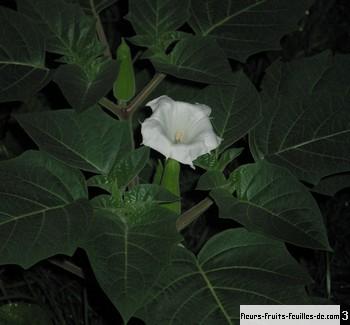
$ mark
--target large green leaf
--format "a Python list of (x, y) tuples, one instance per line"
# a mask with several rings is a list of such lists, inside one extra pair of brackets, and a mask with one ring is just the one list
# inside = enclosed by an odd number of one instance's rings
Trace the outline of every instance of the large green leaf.
[(197, 258), (184, 248), (177, 248), (172, 258), (171, 264), (161, 274), (149, 299), (151, 303), (148, 307), (149, 317), (147, 324), (189, 324), (189, 319), (191, 324), (213, 324), (217, 325), (226, 324), (237, 324), (239, 317), (239, 305), (270, 304), (303, 304), (307, 302), (307, 297), (303, 287), (306, 283), (311, 282), (309, 277), (290, 255), (283, 244), (259, 235), (250, 233), (243, 229), (231, 229), (220, 233), (209, 240), (202, 249)]
[[(333, 60), (325, 53), (314, 57), (288, 63), (276, 62), (268, 70), (262, 85), (263, 91), (263, 120), (251, 131), (250, 144), (253, 155), (256, 160), (264, 158), (272, 162), (288, 168), (299, 178), (313, 184), (318, 183), (321, 178), (335, 173), (350, 171), (350, 114), (349, 110), (350, 102), (349, 87), (340, 84), (335, 72), (339, 70), (343, 62), (344, 67), (349, 66), (350, 58), (345, 56), (335, 56)], [(348, 75), (347, 85), (350, 85), (350, 75)], [(344, 73), (341, 82), (345, 83)], [(334, 87), (335, 83), (340, 87)]]
[(79, 5), (65, 2), (64, 0), (17, 0), (18, 9), (33, 20), (33, 24), (39, 27), (40, 32), (46, 41), (46, 48), (48, 51), (64, 55), (67, 62), (80, 64), (86, 68), (90, 60), (94, 61), (97, 56), (103, 53), (103, 49), (96, 37), (95, 22), (93, 18), (85, 15), (82, 9)]
[(11, 10), (1, 7), (0, 12), (1, 29), (0, 34), (0, 102), (19, 100), (26, 100), (48, 82), (49, 70), (45, 66), (45, 47), (44, 40), (38, 35), (38, 31), (27, 18), (20, 14)]
[(329, 176), (323, 179), (315, 186), (311, 189), (314, 192), (316, 192), (324, 195), (333, 196), (338, 192), (346, 188), (350, 188), (350, 174), (346, 173), (348, 174), (338, 174)]
[(229, 185), (229, 183), (222, 172), (218, 170), (210, 170), (201, 175), (198, 181), (196, 189), (198, 190), (209, 191), (213, 189), (218, 188), (224, 187)]
[(113, 4), (119, 0), (66, 0), (67, 2), (78, 3), (79, 3), (86, 13), (91, 14), (95, 13), (93, 12), (99, 13)]
[(40, 152), (29, 151), (16, 158), (0, 163), (0, 264), (18, 264), (26, 268), (45, 258), (57, 254), (72, 254), (84, 238), (89, 216), (92, 212), (88, 202), (85, 180), (80, 171), (75, 170)]
[(226, 218), (231, 218), (237, 221), (243, 225), (249, 230), (260, 233), (300, 246), (317, 249), (330, 250), (326, 231), (321, 214), (316, 202), (306, 188), (286, 169), (262, 161), (254, 164), (243, 165), (234, 171), (230, 176), (234, 190), (237, 197), (234, 197), (228, 190), (218, 189), (210, 192), (219, 207), (220, 216)]
[(46, 151), (64, 163), (73, 167), (82, 169), (88, 171), (107, 174), (115, 161), (117, 156), (124, 156), (130, 149), (130, 143), (129, 128), (127, 122), (123, 122), (117, 121), (110, 117), (97, 107), (94, 107), (80, 114), (72, 110), (63, 110), (40, 113), (34, 113), (17, 115), (16, 118), (20, 124), (39, 146), (42, 150)]
[(48, 51), (63, 55), (63, 57), (59, 60), (70, 64), (58, 67), (55, 78), (63, 93), (71, 105), (79, 110), (85, 109), (94, 104), (112, 88), (117, 72), (116, 63), (107, 59), (102, 57), (103, 53), (103, 46), (98, 40), (96, 34), (96, 26), (94, 18), (85, 15), (82, 9), (79, 5), (72, 3), (68, 3), (62, 0), (18, 0), (18, 4), (19, 10), (33, 19), (33, 24), (37, 25), (46, 41), (46, 46)]
[(129, 0), (129, 12), (127, 16), (137, 34), (133, 39), (139, 46), (154, 47), (161, 51), (165, 50), (169, 43), (168, 41), (173, 39), (173, 36), (171, 32), (175, 32), (177, 28), (178, 28), (186, 22), (189, 16), (189, 10), (190, 0), (178, 0), (175, 6), (172, 0)]
[(120, 188), (125, 187), (135, 178), (145, 166), (149, 159), (149, 153), (150, 151), (148, 147), (142, 147), (132, 151), (121, 157), (117, 156), (116, 160), (108, 174), (104, 175), (96, 175), (88, 180), (88, 185), (102, 188), (108, 192), (112, 193), (114, 187), (116, 186)]
[(95, 202), (96, 208), (94, 221), (89, 229), (88, 240), (84, 246), (97, 279), (101, 286), (122, 315), (125, 322), (144, 304), (149, 290), (162, 268), (168, 263), (171, 249), (180, 239), (177, 233), (175, 225), (176, 215), (170, 211), (157, 205), (148, 199), (144, 201), (139, 201), (143, 197), (130, 195), (124, 208), (117, 209), (114, 201)]
[(52, 322), (49, 317), (47, 311), (38, 305), (31, 304), (25, 303), (21, 303), (15, 302), (17, 303), (11, 303), (0, 306), (0, 320), (1, 324), (8, 325), (28, 325), (28, 319), (33, 323), (31, 324), (40, 325), (52, 325)]
[(224, 151), (218, 158), (217, 152), (213, 152), (206, 154), (203, 155), (197, 158), (194, 162), (195, 165), (209, 171), (219, 171), (223, 172), (229, 163), (230, 163), (239, 156), (242, 152), (244, 148), (231, 148)]
[(350, 55), (339, 55), (333, 56), (330, 51), (326, 51), (317, 55), (289, 62), (277, 62), (269, 67), (267, 74), (263, 80), (262, 89), (263, 87), (263, 94), (272, 97), (280, 95), (284, 95), (291, 98), (298, 99), (306, 97), (315, 93), (323, 93), (336, 94), (343, 97), (349, 93), (349, 78), (348, 72), (350, 68)]
[(157, 87), (152, 94), (152, 97), (155, 98), (159, 97), (163, 95), (167, 95), (175, 100), (180, 101), (190, 102), (194, 100), (196, 96), (201, 89), (198, 84), (190, 81), (186, 81), (182, 79), (178, 79), (170, 76), (167, 76)]
[(202, 37), (188, 36), (178, 42), (169, 55), (162, 54), (151, 56), (150, 58), (156, 69), (160, 71), (182, 79), (186, 79), (199, 82), (215, 84), (232, 84), (232, 78), (230, 65), (223, 52), (214, 40)]
[[(160, 203), (173, 202), (179, 200), (179, 197), (169, 191), (163, 187), (159, 185), (151, 184), (141, 184), (134, 187), (130, 190), (124, 194), (124, 201), (127, 203), (127, 208), (129, 208), (128, 205), (132, 205), (135, 204), (139, 206), (143, 206), (144, 204), (155, 203)], [(137, 206), (136, 209), (137, 211)]]
[(279, 42), (282, 36), (298, 29), (297, 23), (302, 17), (313, 1), (311, 0), (298, 1), (282, 0), (224, 0), (220, 1), (210, 0), (191, 0), (191, 18), (189, 22), (191, 26), (195, 31), (197, 35), (208, 36), (215, 39), (231, 58), (244, 61), (249, 56), (255, 53), (266, 50), (277, 50), (281, 47)]
[(239, 71), (231, 76), (231, 80), (232, 86), (208, 86), (198, 93), (196, 100), (209, 106), (212, 108), (212, 122), (217, 135), (223, 139), (220, 145), (220, 150), (227, 148), (248, 133), (248, 131), (256, 125), (261, 120), (261, 104), (259, 94), (254, 86), (243, 72)]
[(112, 89), (115, 80), (117, 76), (117, 63), (114, 61), (106, 61), (101, 63), (96, 74), (91, 75), (78, 65), (73, 64), (61, 65), (57, 70), (54, 77), (54, 81), (58, 84), (68, 101), (73, 107), (79, 111), (86, 109), (94, 105)]
[(110, 172), (109, 177), (117, 179), (118, 186), (125, 186), (144, 168), (148, 161), (150, 152), (149, 148), (144, 146), (136, 150), (131, 152), (126, 155), (122, 159), (118, 159), (113, 166)]

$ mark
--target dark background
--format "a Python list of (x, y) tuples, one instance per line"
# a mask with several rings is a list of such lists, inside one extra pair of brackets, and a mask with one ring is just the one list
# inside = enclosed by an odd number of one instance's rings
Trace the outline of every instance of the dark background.
[[(84, 252), (80, 250), (67, 262), (67, 258), (58, 257), (53, 260), (44, 261), (26, 271), (11, 265), (0, 267), (0, 304), (21, 301), (39, 304), (52, 313), (55, 324), (62, 325), (88, 324), (93, 325), (122, 324), (119, 314), (99, 287), (90, 268), (89, 263)], [(290, 251), (309, 271), (315, 282), (307, 288), (310, 295), (319, 297), (315, 304), (333, 303), (350, 306), (350, 188), (346, 188), (332, 196), (315, 195), (325, 220), (331, 245), (334, 250), (333, 254), (288, 246)], [(350, 0), (317, 0), (300, 23), (300, 29), (284, 37), (281, 41), (282, 51), (264, 52), (251, 56), (243, 67), (247, 74), (258, 89), (267, 67), (275, 60), (280, 57), (287, 61), (316, 54), (327, 49), (340, 53), (350, 53)], [(8, 159), (26, 150), (36, 147), (11, 117), (12, 112), (66, 108), (67, 104), (56, 84), (50, 83), (38, 94), (26, 103), (8, 103), (0, 105), (0, 160)], [(216, 233), (237, 225), (233, 222), (212, 217), (217, 215), (216, 207), (212, 207), (183, 233), (187, 247), (196, 253), (209, 238)], [(127, 1), (121, 0), (100, 14), (113, 54), (120, 41), (120, 36), (128, 37), (133, 35), (132, 26), (122, 17), (128, 12)], [(197, 170), (184, 169), (182, 173), (182, 193), (191, 192), (185, 196), (184, 207), (188, 208), (202, 198), (200, 194), (193, 194), (193, 188), (199, 175)], [(136, 66), (136, 70), (147, 68), (153, 73), (152, 66), (146, 61), (140, 60)], [(1, 0), (0, 4), (15, 9), (15, 2), (10, 0)], [(240, 157), (239, 163), (246, 163), (253, 160), (248, 153)], [(55, 57), (48, 53), (47, 60), (51, 67), (55, 64)], [(128, 324), (144, 324), (140, 320), (134, 319)], [(238, 145), (247, 146), (246, 138)], [(233, 68), (241, 64), (231, 61)], [(327, 289), (327, 280), (330, 285), (330, 295)], [(232, 170), (237, 166), (233, 165), (228, 168)], [(133, 52), (138, 52), (134, 47)]]

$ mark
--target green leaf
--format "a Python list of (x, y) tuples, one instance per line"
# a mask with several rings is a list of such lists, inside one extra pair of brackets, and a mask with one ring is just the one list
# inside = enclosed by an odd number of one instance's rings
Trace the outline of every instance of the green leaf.
[(112, 196), (104, 194), (96, 197), (91, 200), (93, 207), (97, 208), (108, 209), (117, 213), (118, 214), (125, 214), (129, 215), (133, 210), (135, 215), (140, 211), (147, 209), (152, 205), (173, 202), (179, 200), (179, 197), (159, 185), (153, 184), (140, 184), (127, 191), (114, 191)]
[(137, 176), (147, 163), (149, 159), (149, 151), (150, 151), (148, 147), (141, 147), (122, 156), (117, 156), (116, 161), (107, 175), (96, 175), (89, 179), (88, 184), (90, 186), (100, 187), (109, 192), (112, 193), (113, 187), (117, 185), (120, 188), (127, 186), (134, 177)]
[(89, 216), (92, 212), (87, 199), (87, 191), (84, 177), (80, 171), (72, 169), (43, 153), (29, 150), (17, 158), (0, 163), (0, 264), (18, 264), (25, 268), (29, 267), (41, 260), (56, 254), (62, 254), (71, 255), (76, 249), (84, 238)]
[[(169, 50), (170, 46), (181, 40), (193, 35), (185, 32), (179, 31), (170, 31), (172, 32), (167, 32), (161, 35), (161, 39), (157, 40), (151, 37), (144, 35), (136, 35), (127, 39), (132, 43), (137, 46), (144, 47), (148, 47), (148, 50), (144, 51), (140, 57), (142, 59), (148, 59), (154, 55), (159, 55), (163, 54)], [(156, 43), (155, 46), (151, 44)]]
[(119, 0), (66, 0), (66, 2), (78, 3), (83, 9), (85, 13), (92, 15), (93, 15), (94, 10), (97, 14), (101, 12), (105, 9), (109, 7)]
[(339, 174), (335, 175), (332, 175), (322, 179), (318, 184), (311, 189), (314, 192), (319, 193), (324, 195), (333, 196), (338, 192), (346, 188), (350, 188), (350, 175), (348, 174)]
[(37, 26), (46, 41), (46, 47), (47, 51), (57, 53), (65, 56), (64, 62), (75, 63), (88, 70), (93, 68), (93, 63), (98, 56), (102, 55), (103, 49), (96, 36), (95, 23), (94, 19), (85, 15), (79, 5), (65, 2), (64, 0), (16, 0), (19, 11), (32, 19), (35, 26)]
[(100, 63), (98, 67), (96, 67), (97, 71), (95, 75), (90, 75), (82, 68), (74, 64), (61, 65), (56, 71), (54, 77), (54, 81), (58, 84), (71, 106), (79, 111), (86, 109), (94, 105), (104, 96), (110, 91), (117, 76), (117, 66), (116, 62), (111, 60)]
[[(335, 56), (332, 63), (326, 53), (314, 57), (288, 63), (276, 62), (268, 70), (262, 85), (263, 91), (263, 119), (251, 133), (250, 142), (250, 147), (255, 159), (266, 159), (289, 169), (299, 178), (313, 184), (317, 184), (322, 177), (350, 170), (350, 113), (348, 109), (350, 102), (350, 93), (343, 90), (342, 94), (334, 90), (333, 83), (339, 84), (335, 74), (330, 72), (334, 69), (339, 72), (339, 63), (344, 61), (344, 56)], [(350, 84), (350, 75), (346, 84)]]
[(212, 108), (213, 125), (217, 135), (223, 139), (219, 149), (221, 151), (233, 144), (241, 138), (261, 120), (261, 104), (259, 95), (253, 84), (249, 80), (242, 70), (231, 75), (231, 80), (232, 86), (208, 86), (198, 93), (196, 100), (207, 105)]
[(229, 183), (222, 172), (217, 170), (210, 170), (200, 176), (196, 189), (198, 190), (209, 191), (213, 189), (227, 186)]
[(305, 12), (313, 2), (312, 0), (301, 1), (279, 0), (224, 0), (220, 1), (204, 0), (192, 0), (190, 9), (191, 17), (189, 23), (197, 35), (208, 36), (218, 41), (219, 45), (223, 48), (229, 57), (237, 60), (244, 61), (251, 55), (263, 51), (280, 49), (280, 40), (282, 36), (298, 29), (297, 23), (301, 19)]
[(307, 297), (303, 286), (311, 280), (304, 270), (298, 265), (288, 252), (283, 244), (240, 228), (227, 230), (211, 238), (201, 250), (197, 258), (184, 248), (178, 247), (172, 257), (171, 264), (164, 270), (153, 288), (148, 308), (149, 316), (148, 324), (188, 324), (189, 318), (192, 324), (238, 324), (240, 305), (271, 304), (302, 304), (307, 302)]
[(194, 165), (204, 169), (207, 170), (217, 170), (216, 165), (217, 167), (218, 162), (218, 158), (216, 152), (212, 152), (203, 155), (199, 157), (194, 161)]
[[(348, 71), (350, 70), (350, 56), (347, 54), (338, 54), (334, 57), (330, 57), (330, 53), (328, 51), (323, 55), (327, 57), (326, 58), (329, 67), (325, 66), (322, 72), (322, 78), (317, 79), (317, 84), (315, 84), (315, 90), (321, 92), (329, 92), (333, 94), (337, 94), (341, 96), (346, 96), (349, 92), (349, 79), (350, 79)], [(320, 60), (323, 59), (321, 54), (319, 56)], [(315, 59), (316, 63), (317, 61), (316, 57)]]
[(38, 34), (38, 32), (29, 19), (22, 15), (14, 11), (1, 7), (0, 10), (1, 31), (0, 36), (0, 68), (1, 72), (0, 77), (0, 102), (19, 100), (25, 101), (44, 86), (49, 80), (49, 70), (45, 66), (45, 44)]
[(190, 102), (194, 100), (196, 96), (201, 89), (196, 83), (190, 81), (186, 81), (182, 79), (178, 79), (168, 76), (157, 86), (157, 87), (152, 94), (152, 98), (156, 98), (161, 96), (166, 95), (175, 100), (180, 101)]
[(130, 143), (129, 128), (127, 123), (114, 120), (97, 107), (94, 107), (80, 114), (72, 110), (63, 110), (40, 113), (35, 113), (16, 115), (16, 119), (25, 130), (29, 134), (42, 150), (46, 151), (50, 154), (64, 163), (70, 166), (92, 172), (107, 174), (115, 161), (117, 156), (121, 156), (130, 150)]
[(202, 37), (188, 36), (177, 43), (169, 55), (161, 54), (150, 57), (153, 64), (158, 71), (175, 76), (175, 77), (199, 82), (215, 84), (232, 84), (232, 78), (230, 65), (223, 52), (215, 41)]
[(137, 35), (137, 44), (140, 46), (153, 47), (158, 48), (161, 52), (165, 50), (169, 44), (167, 40), (174, 38), (172, 34), (176, 34), (175, 30), (185, 23), (189, 17), (189, 10), (190, 0), (178, 0), (175, 6), (172, 0), (164, 0), (160, 1), (156, 0), (129, 0), (129, 12), (126, 18), (130, 21)]
[(219, 171), (223, 172), (229, 163), (230, 163), (240, 155), (244, 148), (231, 148), (224, 151), (219, 158), (217, 152), (213, 152), (206, 154), (203, 155), (197, 158), (194, 162), (195, 165), (209, 171)]
[(109, 174), (109, 178), (116, 179), (119, 186), (125, 186), (144, 168), (148, 161), (149, 157), (150, 151), (148, 147), (142, 147), (135, 150), (126, 155), (121, 159), (117, 159), (111, 170)]
[(25, 303), (19, 303), (15, 303), (5, 304), (0, 307), (0, 320), (1, 324), (12, 325), (28, 325), (28, 319), (33, 323), (31, 324), (42, 325), (53, 325), (46, 311), (38, 305), (31, 304)]
[(219, 207), (220, 216), (224, 218), (231, 218), (242, 224), (249, 230), (259, 233), (303, 247), (326, 250), (330, 250), (326, 229), (324, 225), (322, 216), (316, 202), (304, 186), (286, 169), (262, 161), (254, 164), (244, 165), (235, 170), (230, 176), (231, 181), (237, 197), (234, 197), (229, 191), (221, 189), (214, 190), (211, 194), (215, 201)]
[(107, 192), (112, 193), (113, 189), (119, 188), (116, 182), (110, 181), (109, 181), (107, 176), (105, 175), (94, 175), (87, 180), (87, 185), (90, 187), (96, 187), (104, 190)]
[(124, 209), (125, 215), (121, 211), (112, 213), (112, 208), (96, 209), (94, 222), (89, 229), (88, 241), (84, 245), (96, 277), (101, 286), (113, 303), (118, 309), (126, 323), (144, 303), (150, 288), (157, 278), (162, 268), (168, 263), (171, 249), (179, 240), (175, 225), (176, 215), (150, 202), (139, 202), (133, 210), (134, 205), (130, 205), (129, 209)]
[(126, 203), (131, 205), (140, 202), (145, 203), (143, 202), (164, 203), (178, 201), (179, 197), (169, 191), (165, 189), (161, 186), (153, 184), (142, 184), (137, 186), (132, 188), (132, 189), (125, 193), (124, 199)]
[(239, 156), (241, 156), (240, 155), (244, 149), (245, 148), (231, 148), (229, 149), (228, 149), (221, 154), (216, 166), (216, 169), (222, 171), (226, 168), (226, 166)]

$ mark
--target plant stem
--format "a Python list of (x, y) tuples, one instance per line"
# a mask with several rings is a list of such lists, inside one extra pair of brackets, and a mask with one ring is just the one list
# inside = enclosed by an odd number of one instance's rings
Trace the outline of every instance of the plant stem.
[[(164, 166), (163, 173), (161, 181), (161, 186), (170, 192), (176, 195), (176, 196), (180, 196), (180, 186), (179, 182), (180, 176), (180, 169), (181, 171), (180, 163), (173, 159), (169, 158), (165, 161)], [(167, 209), (171, 210), (180, 215), (181, 211), (181, 200), (175, 202), (164, 204)]]
[(82, 279), (85, 279), (85, 277), (82, 269), (76, 265), (66, 260), (62, 260), (53, 258), (49, 258), (51, 259), (48, 259), (48, 262), (58, 267), (67, 271), (72, 274), (73, 274)]
[(208, 197), (207, 197), (185, 212), (177, 219), (176, 224), (177, 231), (180, 232), (184, 229), (190, 224), (194, 221), (203, 213), (213, 204), (213, 201)]
[(121, 120), (125, 119), (126, 117), (121, 107), (112, 101), (105, 97), (104, 97), (99, 100), (99, 104), (105, 108), (109, 111), (114, 115), (116, 116)]
[(94, 0), (90, 0), (90, 5), (93, 15), (96, 20), (96, 29), (99, 40), (102, 42), (105, 48), (104, 51), (105, 56), (111, 58), (112, 58), (112, 54), (110, 50), (109, 44), (106, 36), (104, 30), (100, 17), (95, 8)]
[(138, 51), (134, 57), (133, 56), (132, 62), (133, 64), (138, 60), (141, 55), (142, 55), (143, 51)]
[(129, 115), (132, 115), (138, 108), (155, 89), (166, 76), (165, 74), (161, 73), (156, 73), (149, 83), (139, 92), (135, 98), (131, 101), (126, 110)]
[(124, 108), (105, 97), (102, 98), (99, 102), (100, 105), (104, 107), (121, 120), (132, 119), (132, 116), (138, 108), (156, 88), (166, 76), (165, 74), (161, 73), (156, 73), (149, 83), (143, 88), (129, 104)]

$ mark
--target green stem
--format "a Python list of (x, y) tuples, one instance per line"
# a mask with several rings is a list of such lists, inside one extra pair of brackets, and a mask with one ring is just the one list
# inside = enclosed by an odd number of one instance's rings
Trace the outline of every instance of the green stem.
[(52, 258), (48, 259), (48, 262), (72, 274), (73, 274), (82, 279), (85, 279), (84, 273), (82, 269), (76, 265), (66, 260), (57, 258)]
[(180, 232), (188, 226), (207, 210), (214, 202), (208, 197), (207, 197), (185, 212), (177, 219), (176, 224), (177, 231)]
[(133, 114), (143, 103), (148, 97), (156, 88), (166, 76), (165, 74), (161, 73), (156, 73), (149, 83), (139, 92), (135, 98), (131, 101), (126, 110), (129, 115)]
[(124, 108), (116, 104), (104, 96), (99, 102), (100, 105), (104, 107), (120, 119), (132, 119), (132, 116), (135, 112), (143, 103), (148, 97), (156, 88), (166, 76), (165, 74), (161, 73), (156, 73), (149, 83), (144, 87), (128, 105)]
[(94, 0), (90, 0), (90, 5), (93, 15), (96, 20), (96, 29), (99, 40), (102, 42), (105, 48), (104, 51), (105, 56), (111, 58), (112, 58), (112, 55), (107, 38), (105, 34), (103, 26), (99, 15), (96, 10), (94, 2)]
[(125, 115), (123, 112), (122, 108), (118, 105), (116, 104), (112, 101), (105, 97), (104, 97), (99, 100), (99, 104), (105, 108), (109, 111), (114, 115), (118, 117), (118, 119), (122, 120), (125, 119)]
[[(180, 187), (179, 183), (180, 171), (180, 163), (177, 161), (172, 159), (168, 159), (165, 163), (162, 179), (161, 181), (161, 185), (170, 192), (176, 195), (176, 196), (180, 196)], [(182, 202), (178, 201), (176, 202), (164, 204), (165, 207), (179, 214), (181, 213), (181, 203)]]
[[(134, 136), (133, 125), (133, 121), (132, 116), (129, 116), (128, 119), (128, 123), (130, 135), (131, 145), (131, 150), (135, 150), (135, 143)], [(137, 174), (130, 182), (128, 185), (129, 188), (131, 188), (139, 184), (139, 177)]]

